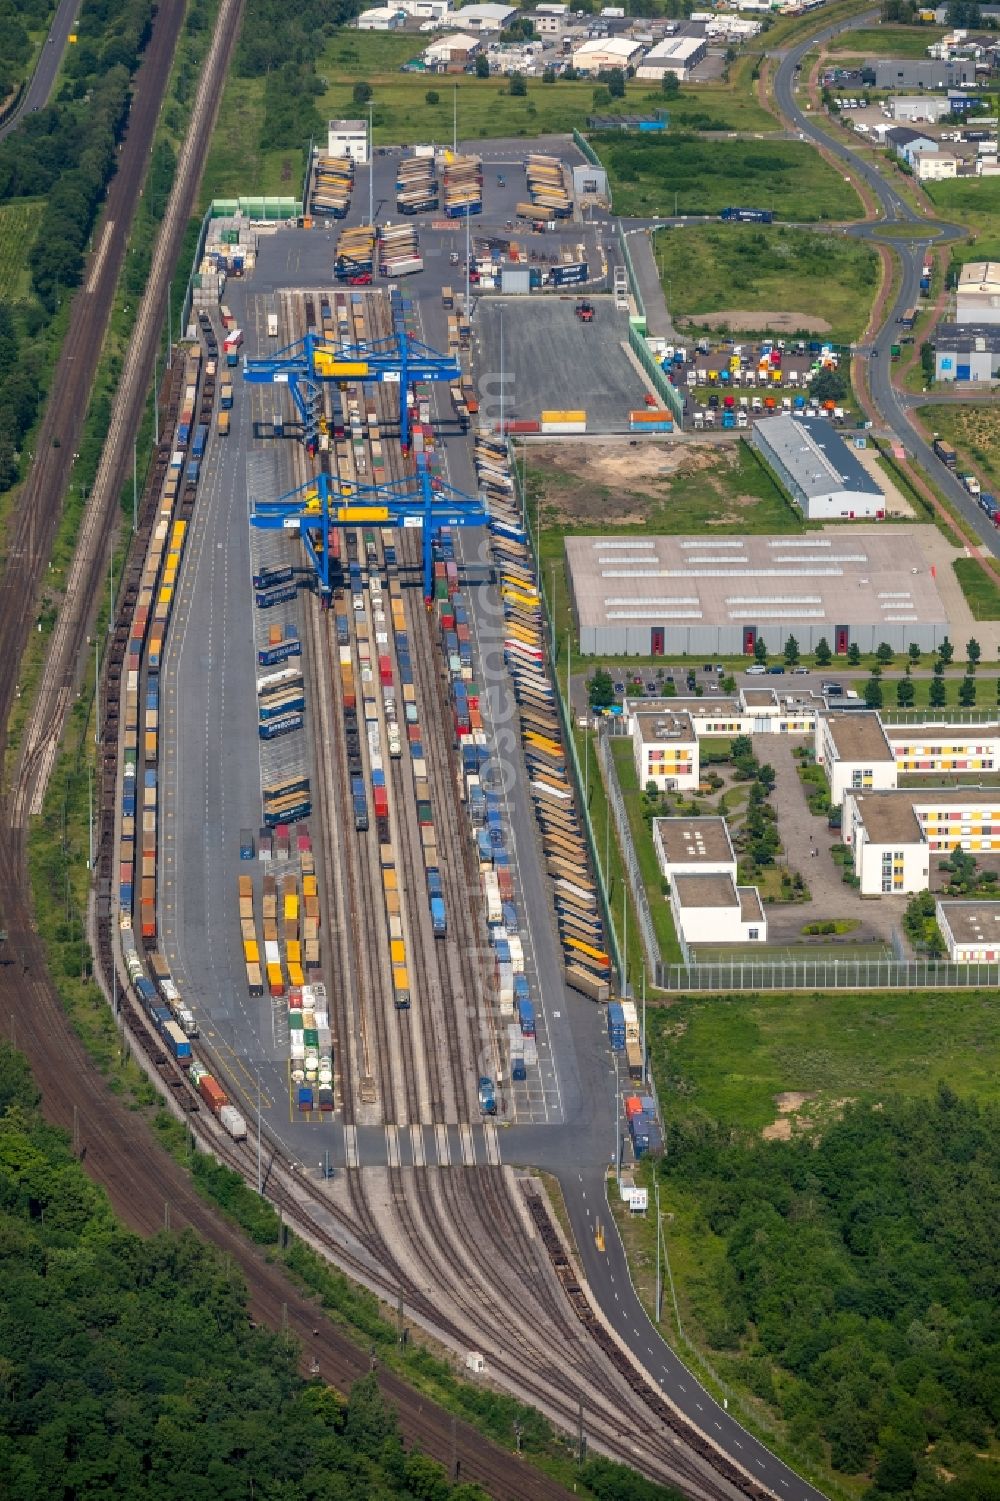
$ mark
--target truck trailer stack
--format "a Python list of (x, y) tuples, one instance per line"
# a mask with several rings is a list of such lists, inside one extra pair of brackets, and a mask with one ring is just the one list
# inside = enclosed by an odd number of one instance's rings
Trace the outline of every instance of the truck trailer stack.
[(543, 210), (547, 219), (568, 218), (572, 211), (572, 199), (566, 185), (563, 163), (556, 158), (533, 153), (528, 156), (526, 164), (526, 174), (529, 197), (534, 208)]
[(314, 216), (343, 219), (349, 208), (354, 182), (355, 168), (353, 159), (346, 157), (335, 157), (320, 153), (315, 161), (311, 202), (311, 210)]
[(423, 270), (423, 261), (418, 252), (418, 238), (416, 229), (408, 224), (383, 227), (379, 232), (379, 271), (382, 276), (392, 278), (411, 274)]
[(456, 218), (482, 214), (483, 172), (481, 158), (447, 153), (443, 175), (444, 210), (447, 217)]
[(373, 276), (376, 239), (376, 231), (373, 227), (358, 226), (343, 230), (339, 235), (334, 270), (335, 280), (353, 285), (366, 285), (371, 283)]
[(439, 190), (434, 156), (418, 156), (402, 159), (398, 165), (396, 181), (397, 208), (400, 213), (407, 215), (437, 210), (439, 203)]

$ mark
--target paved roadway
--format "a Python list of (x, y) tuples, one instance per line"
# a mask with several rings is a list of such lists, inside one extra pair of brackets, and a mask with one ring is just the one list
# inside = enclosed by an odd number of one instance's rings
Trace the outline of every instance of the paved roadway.
[(61, 64), (68, 37), (73, 27), (79, 6), (78, 0), (60, 0), (46, 41), (38, 58), (35, 70), (16, 109), (0, 128), (0, 141), (14, 130), (24, 117), (45, 107)]
[[(887, 431), (906, 449), (968, 521), (986, 548), (1000, 558), (1000, 536), (952, 473), (935, 456), (932, 449), (910, 421), (909, 408), (914, 404), (912, 396), (897, 392), (892, 385), (891, 343), (898, 342), (900, 314), (919, 303), (919, 280), (925, 252), (946, 240), (965, 238), (962, 227), (926, 219), (903, 198), (890, 179), (834, 135), (827, 132), (817, 115), (802, 111), (796, 97), (796, 69), (809, 51), (838, 34), (878, 20), (874, 11), (840, 24), (823, 28), (785, 53), (774, 75), (775, 98), (784, 116), (806, 137), (830, 150), (863, 180), (879, 200), (881, 220), (852, 227), (847, 233), (888, 244), (897, 253), (902, 273), (898, 294), (869, 349), (869, 382), (872, 398)], [(913, 225), (912, 237), (884, 234), (885, 225)]]

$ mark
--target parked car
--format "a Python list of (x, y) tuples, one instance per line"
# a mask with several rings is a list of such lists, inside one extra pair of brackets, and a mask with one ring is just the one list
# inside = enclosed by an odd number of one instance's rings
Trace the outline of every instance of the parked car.
[(761, 664), (755, 664), (746, 668), (746, 675), (763, 675), (767, 673), (767, 668)]
[(775, 664), (767, 668), (768, 675), (784, 675), (786, 670), (784, 666), (779, 664)]
[(802, 666), (797, 666), (792, 669), (793, 675), (807, 675), (810, 670), (808, 667)]

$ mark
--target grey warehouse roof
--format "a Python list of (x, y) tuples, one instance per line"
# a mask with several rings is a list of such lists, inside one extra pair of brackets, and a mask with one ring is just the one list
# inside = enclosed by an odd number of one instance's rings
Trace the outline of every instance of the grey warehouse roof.
[(950, 352), (967, 352), (988, 351), (992, 353), (1000, 353), (1000, 325), (978, 326), (966, 324), (941, 323), (937, 328), (934, 334), (935, 349)]
[(883, 493), (877, 483), (836, 431), (824, 419), (794, 418), (783, 413), (755, 424), (755, 432), (767, 445), (808, 498), (828, 495), (832, 491), (848, 490), (880, 497)]
[[(918, 538), (920, 528), (873, 525), (866, 529), (841, 527), (790, 536), (701, 536), (566, 537), (565, 546), (574, 603), (581, 628), (646, 625), (778, 628), (786, 632), (810, 626), (829, 635), (838, 623), (880, 628), (902, 624), (948, 626), (948, 616)], [(729, 700), (697, 699), (698, 709), (714, 717), (736, 708)], [(687, 701), (662, 700), (663, 709), (696, 712)], [(661, 704), (651, 699), (644, 708), (661, 708)]]

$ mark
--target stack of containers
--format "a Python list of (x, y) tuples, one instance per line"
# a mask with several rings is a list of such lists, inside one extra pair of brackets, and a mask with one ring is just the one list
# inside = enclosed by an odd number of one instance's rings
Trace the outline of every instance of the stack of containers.
[(482, 213), (483, 172), (481, 159), (477, 157), (458, 156), (447, 152), (443, 175), (444, 213), (450, 218), (467, 217)]
[(276, 877), (270, 874), (264, 876), (263, 889), (263, 931), (265, 967), (269, 993), (273, 997), (282, 997), (285, 993), (285, 981), (282, 968), (278, 938), (278, 889)]
[(653, 433), (662, 432), (669, 433), (673, 431), (673, 419), (671, 413), (666, 409), (654, 407), (629, 411), (629, 431), (635, 433)]
[(639, 1021), (635, 1002), (624, 1000), (621, 1003), (625, 1029), (625, 1049), (628, 1066), (629, 1078), (640, 1082), (644, 1076), (644, 1061), (642, 1051)]
[(370, 283), (373, 277), (376, 234), (375, 228), (359, 226), (343, 230), (339, 235), (334, 270), (334, 275), (338, 281), (359, 285)]
[(401, 159), (397, 169), (396, 186), (398, 211), (405, 215), (438, 210), (439, 198), (435, 159), (432, 154)]
[(344, 218), (349, 208), (354, 182), (355, 168), (354, 161), (349, 157), (335, 157), (324, 153), (317, 155), (314, 166), (310, 205), (312, 214), (318, 217)]
[(404, 224), (382, 228), (379, 232), (379, 271), (383, 277), (396, 278), (423, 270), (423, 261), (418, 252), (418, 236), (415, 228)]
[(569, 217), (572, 211), (572, 201), (566, 185), (565, 172), (562, 162), (557, 158), (532, 153), (527, 157), (526, 168), (527, 186), (532, 205), (543, 209), (547, 218)]
[(661, 1156), (663, 1151), (663, 1137), (661, 1128), (655, 1114), (655, 1104), (651, 1097), (639, 1097), (633, 1096), (626, 1099), (626, 1114), (634, 1152), (637, 1159), (646, 1156)]
[(200, 1062), (192, 1061), (188, 1069), (189, 1077), (210, 1110), (218, 1119), (230, 1136), (237, 1140), (244, 1140), (248, 1134), (244, 1117), (229, 1101), (228, 1095), (218, 1082)]
[(249, 993), (253, 996), (260, 996), (263, 992), (259, 947), (254, 916), (252, 876), (242, 874), (238, 879), (238, 891), (239, 913), (247, 979)]

